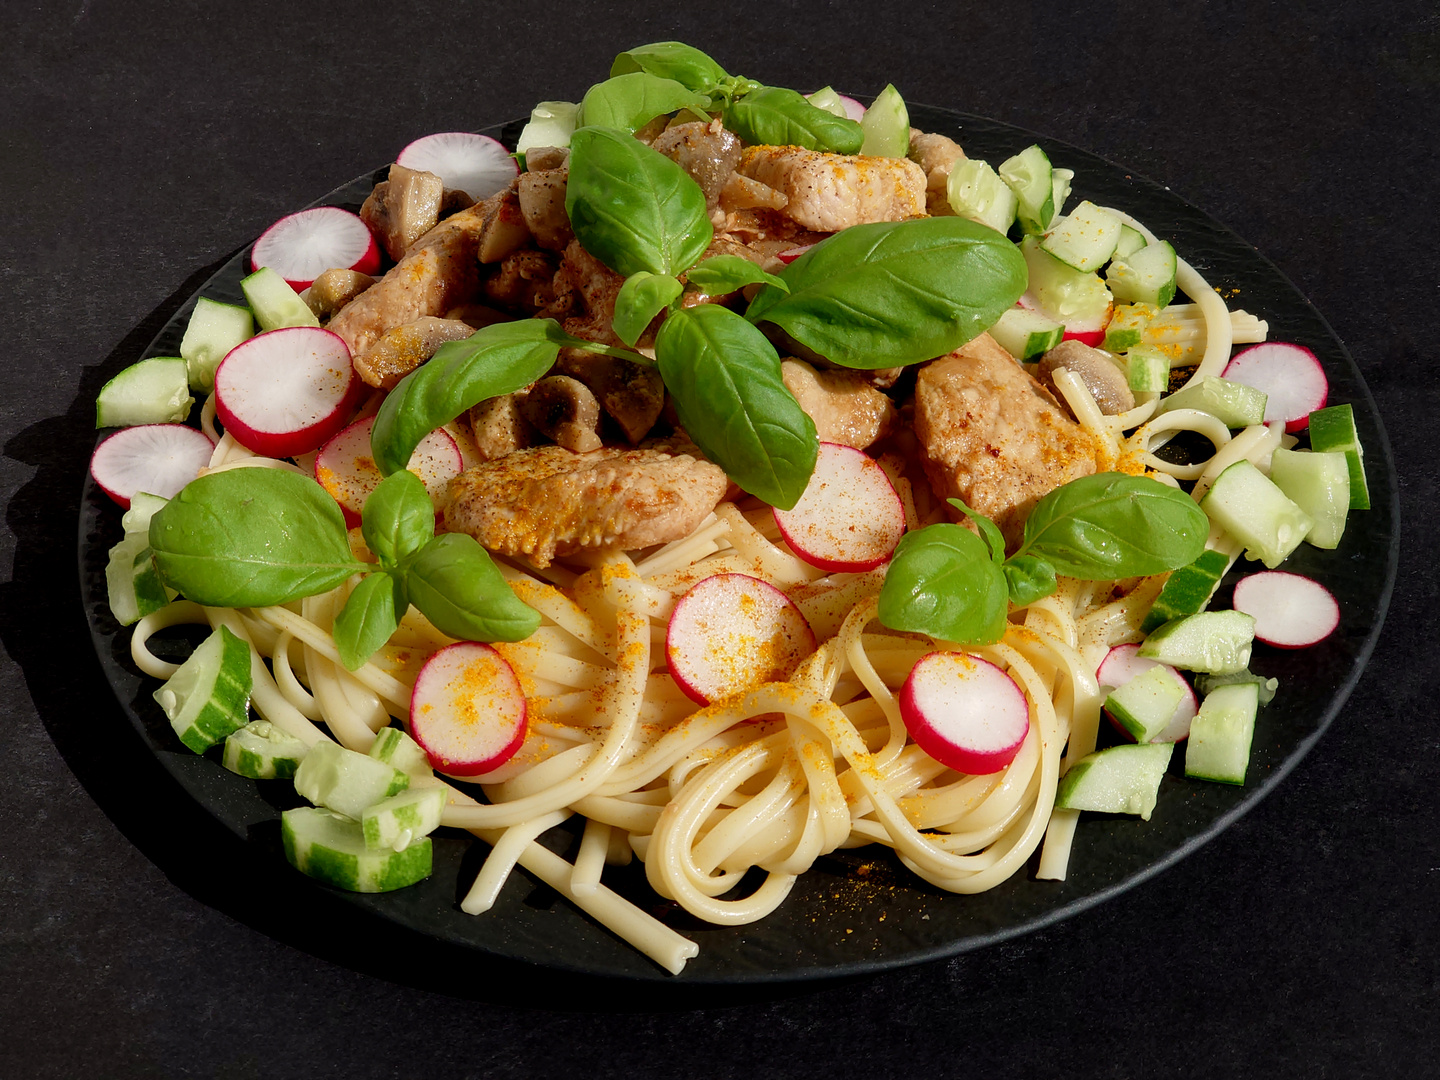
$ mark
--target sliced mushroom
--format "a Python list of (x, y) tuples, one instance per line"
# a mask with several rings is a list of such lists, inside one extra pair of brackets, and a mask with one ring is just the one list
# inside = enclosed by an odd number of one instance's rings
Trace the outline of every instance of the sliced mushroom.
[(561, 350), (557, 366), (558, 371), (585, 384), (596, 397), (607, 414), (617, 421), (629, 442), (635, 444), (645, 438), (660, 416), (665, 400), (664, 385), (658, 370), (626, 359), (567, 348)]
[(363, 273), (349, 269), (333, 268), (320, 274), (305, 293), (305, 301), (317, 318), (324, 320), (332, 316), (362, 292), (375, 283), (375, 279)]
[(397, 164), (391, 166), (388, 179), (377, 185), (361, 207), (360, 216), (375, 234), (391, 259), (399, 261), (407, 248), (438, 223), (444, 196), (444, 185), (440, 177), (432, 173), (408, 169)]
[(676, 161), (696, 182), (705, 194), (708, 209), (714, 210), (741, 157), (742, 143), (738, 136), (726, 130), (718, 119), (707, 122), (695, 121), (673, 124), (654, 139), (652, 148)]
[(511, 186), (484, 201), (483, 208), (484, 217), (478, 255), (481, 264), (498, 263), (530, 241), (531, 235), (520, 206), (516, 186)]
[(473, 407), (468, 414), (477, 456), (483, 461), (493, 461), (510, 453), (536, 444), (538, 435), (520, 411), (519, 403), (528, 390), (485, 400)]
[(567, 165), (570, 153), (569, 147), (533, 147), (524, 154), (527, 171), (541, 171), (561, 168)]
[(1102, 414), (1117, 415), (1135, 407), (1135, 400), (1124, 371), (1112, 355), (1073, 339), (1064, 341), (1043, 355), (1036, 368), (1035, 377), (1063, 403), (1064, 398), (1054, 384), (1053, 372), (1058, 366), (1068, 370), (1083, 382), (1094, 398)]
[(581, 381), (562, 375), (555, 375), (539, 380), (518, 402), (520, 413), (533, 427), (559, 445), (574, 452), (582, 453), (597, 449), (603, 444), (598, 433), (600, 422), (600, 406), (595, 396)]

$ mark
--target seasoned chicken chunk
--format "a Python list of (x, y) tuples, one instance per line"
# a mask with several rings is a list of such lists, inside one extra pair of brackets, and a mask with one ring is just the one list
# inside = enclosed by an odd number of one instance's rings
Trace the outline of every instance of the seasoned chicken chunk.
[(1056, 487), (1097, 470), (1095, 442), (1015, 360), (986, 333), (951, 354), (923, 365), (917, 376), (913, 425), (922, 449), (925, 471), (938, 497), (956, 497), (997, 523), (1012, 549), (1020, 543), (1025, 519), (1037, 501)]
[(671, 125), (652, 142), (652, 148), (675, 161), (696, 181), (705, 195), (708, 209), (714, 211), (719, 202), (720, 196), (740, 160), (742, 143), (739, 137), (728, 131), (717, 118), (709, 122), (694, 121)]
[(896, 411), (889, 398), (871, 385), (866, 373), (852, 370), (819, 370), (800, 360), (784, 359), (781, 366), (783, 382), (814, 422), (820, 441), (839, 443), (863, 450), (887, 433), (895, 421)]
[(433, 173), (408, 169), (397, 164), (391, 166), (388, 179), (376, 185), (362, 206), (359, 215), (379, 240), (389, 256), (397, 261), (402, 258), (407, 248), (437, 224), (442, 207), (444, 188), (442, 179)]
[(500, 459), (472, 467), (451, 481), (444, 516), (447, 530), (468, 533), (489, 549), (509, 556), (523, 555), (543, 569), (556, 557), (587, 550), (607, 548), (637, 549), (682, 538), (695, 530), (726, 493), (728, 482), (723, 470), (708, 461), (660, 447), (625, 450), (605, 448), (579, 455), (557, 446), (543, 446), (514, 452)]
[(849, 156), (817, 152), (793, 146), (783, 147), (760, 145), (744, 149), (738, 169), (741, 174), (777, 190), (787, 197), (784, 213), (802, 227), (821, 232), (835, 232), (861, 223), (897, 221), (925, 214), (927, 177), (919, 165), (909, 159), (872, 156)]
[(525, 222), (537, 245), (545, 250), (562, 251), (575, 238), (565, 207), (568, 167), (563, 166), (558, 168), (528, 171), (520, 175), (518, 182), (518, 200)]
[(469, 338), (475, 331), (469, 324), (463, 321), (425, 316), (388, 330), (365, 350), (355, 355), (352, 362), (356, 371), (369, 386), (390, 390), (405, 376), (429, 360), (444, 343)]

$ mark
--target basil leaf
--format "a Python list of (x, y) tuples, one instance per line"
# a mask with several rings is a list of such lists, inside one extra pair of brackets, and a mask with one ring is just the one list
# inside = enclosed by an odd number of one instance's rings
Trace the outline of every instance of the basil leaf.
[(813, 104), (797, 91), (763, 85), (728, 105), (724, 113), (724, 126), (738, 135), (747, 143), (780, 146), (799, 146), (807, 149), (844, 154), (858, 154), (864, 141), (864, 134), (860, 124), (846, 117), (839, 117)]
[(793, 508), (808, 483), (819, 450), (815, 426), (783, 382), (778, 354), (763, 334), (732, 311), (719, 305), (707, 304), (673, 311), (662, 324), (656, 340), (657, 364), (686, 432), (710, 460), (720, 465), (739, 486), (781, 510)]
[(620, 53), (613, 62), (610, 72), (611, 77), (639, 71), (675, 81), (692, 90), (708, 94), (723, 84), (733, 81), (726, 71), (704, 52), (681, 42), (669, 41), (649, 44)]
[(677, 274), (693, 264), (708, 247), (714, 234), (702, 189), (678, 164), (617, 128), (582, 127), (572, 135), (565, 207), (576, 235), (585, 250), (625, 277), (642, 270), (657, 274)]
[(369, 548), (385, 567), (396, 567), (430, 541), (434, 535), (435, 507), (423, 483), (415, 474), (403, 469), (385, 478), (368, 497), (362, 509), (362, 534)]
[(1086, 580), (1106, 580), (1155, 574), (1189, 564), (1203, 552), (1210, 525), (1207, 516), (1186, 493), (1149, 478), (1111, 472), (1079, 478), (1052, 491), (1036, 504), (1025, 524), (1024, 539), (1018, 554), (1035, 554), (1052, 564), (1057, 573)]
[(409, 599), (440, 631), (454, 638), (484, 642), (524, 640), (539, 627), (540, 614), (517, 598), (483, 547), (469, 535), (448, 533), (436, 537), (407, 564), (405, 582)]
[(592, 86), (583, 97), (577, 126), (600, 126), (620, 129), (632, 133), (656, 117), (688, 107), (704, 111), (710, 104), (708, 95), (691, 90), (677, 81), (640, 71), (617, 76)]
[(721, 296), (735, 291), (749, 284), (770, 284), (788, 293), (788, 286), (780, 277), (766, 272), (748, 259), (734, 255), (717, 255), (699, 262), (686, 272), (686, 281), (708, 296)]
[(1005, 543), (1003, 535), (993, 521), (969, 508), (963, 501), (957, 498), (948, 498), (947, 502), (963, 513), (974, 523), (990, 551), (992, 560), (1003, 564), (1005, 560)]
[(352, 555), (340, 506), (318, 483), (306, 476), (285, 469), (239, 468), (205, 475), (192, 481), (153, 515), (149, 528), (149, 542), (164, 583), (198, 604), (221, 607), (270, 606), (331, 590), (365, 565)]
[(965, 644), (988, 644), (999, 640), (1004, 634), (1008, 609), (1005, 574), (991, 557), (986, 542), (962, 526), (943, 522), (907, 533), (895, 550), (878, 599), (878, 619), (890, 629), (923, 633), (942, 640)]
[(1002, 566), (1011, 602), (1019, 606), (1024, 606), (1053, 593), (1057, 587), (1055, 568), (1044, 560), (1032, 555), (1018, 555), (1004, 562)]
[(384, 572), (375, 572), (362, 578), (335, 619), (332, 632), (342, 664), (350, 671), (358, 669), (392, 636), (408, 606), (403, 579)]
[(627, 345), (634, 346), (656, 315), (681, 295), (684, 287), (675, 277), (640, 271), (626, 278), (617, 295), (612, 326), (617, 336)]
[(994, 230), (960, 217), (933, 217), (899, 222), (856, 225), (830, 237), (796, 259), (781, 275), (789, 287), (789, 295), (771, 286), (760, 290), (746, 313), (751, 322), (768, 321), (784, 329), (792, 338), (836, 363), (854, 368), (882, 368), (919, 362), (949, 353), (988, 328), (1019, 298), (1027, 283), (1026, 265), (1016, 246)]

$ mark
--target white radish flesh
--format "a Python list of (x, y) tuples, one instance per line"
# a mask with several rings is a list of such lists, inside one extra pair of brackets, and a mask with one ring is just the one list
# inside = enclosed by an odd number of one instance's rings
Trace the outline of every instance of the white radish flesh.
[(812, 244), (807, 244), (784, 250), (776, 253), (776, 258), (787, 265), (797, 259), (816, 245)]
[(1307, 427), (1310, 413), (1325, 406), (1328, 396), (1328, 382), (1322, 366), (1313, 352), (1302, 346), (1281, 342), (1266, 342), (1244, 350), (1233, 357), (1223, 371), (1222, 377), (1263, 391), (1267, 396), (1264, 418), (1266, 423), (1283, 419), (1287, 432), (1297, 432)]
[(309, 287), (322, 272), (333, 268), (350, 269), (367, 274), (375, 274), (380, 268), (380, 251), (372, 233), (356, 214), (334, 207), (317, 207), (286, 216), (275, 223), (255, 242), (250, 257), (251, 270), (256, 271), (264, 267), (271, 267), (297, 292)]
[(1234, 586), (1233, 609), (1255, 617), (1254, 637), (1270, 645), (1283, 648), (1301, 648), (1316, 644), (1331, 634), (1339, 624), (1340, 609), (1332, 593), (1324, 586), (1310, 578), (1284, 571), (1266, 571), (1243, 578)]
[(261, 333), (228, 352), (215, 373), (216, 414), (234, 439), (255, 453), (275, 457), (290, 457), (314, 450), (343, 427), (360, 400), (364, 387), (351, 365), (349, 350), (342, 339), (327, 330), (313, 327), (290, 327)]
[(838, 94), (836, 96), (845, 109), (847, 114), (848, 118), (857, 122), (862, 119), (866, 111), (866, 106), (854, 98)]
[[(1159, 743), (1184, 741), (1188, 737), (1191, 723), (1198, 712), (1198, 700), (1189, 682), (1174, 668), (1151, 659), (1138, 656), (1138, 644), (1124, 644), (1113, 647), (1098, 667), (1096, 674), (1097, 682), (1103, 687), (1118, 689), (1143, 672), (1155, 666), (1165, 667), (1184, 690), (1181, 700), (1166, 726), (1151, 742)], [(1123, 734), (1128, 734), (1116, 723), (1115, 728)]]
[(765, 682), (785, 678), (800, 660), (814, 651), (817, 643), (809, 624), (794, 603), (781, 591), (759, 579), (740, 574), (721, 574), (701, 580), (677, 601), (667, 627), (666, 650), (668, 669), (680, 689), (695, 702), (706, 704)]
[(904, 723), (913, 741), (932, 758), (958, 772), (975, 775), (995, 773), (1008, 766), (1018, 753), (1029, 730), (1029, 707), (1022, 690), (1006, 672), (986, 660), (960, 652), (935, 652), (917, 661), (903, 686), (898, 701)]
[[(358, 524), (365, 501), (383, 479), (372, 455), (371, 438), (374, 416), (353, 423), (327, 441), (316, 456), (314, 471), (315, 478), (339, 503), (350, 527)], [(464, 469), (461, 452), (454, 438), (443, 429), (435, 429), (419, 442), (406, 467), (421, 479), (438, 510), (450, 480)]]
[(802, 560), (830, 572), (859, 572), (873, 569), (888, 560), (904, 534), (906, 526), (903, 504), (881, 466), (864, 452), (842, 444), (821, 442), (811, 479), (794, 508), (772, 511), (783, 538)]
[(215, 444), (199, 430), (181, 424), (153, 424), (126, 428), (104, 440), (93, 453), (90, 465), (91, 475), (97, 485), (120, 506), (129, 509), (131, 497), (141, 491), (167, 499), (172, 497), (209, 464)]
[(462, 132), (444, 132), (426, 136), (407, 145), (397, 157), (396, 163), (405, 168), (432, 173), (439, 176), (447, 190), (460, 190), (478, 202), (504, 189), (518, 174), (518, 165), (507, 149), (495, 139), (478, 134)]
[(527, 729), (527, 704), (519, 682), (508, 662), (491, 646), (474, 642), (459, 642), (440, 649), (428, 659), (416, 678), (410, 704), (410, 734), (426, 753), (432, 767), (445, 774), (470, 777), (495, 770), (523, 745)]

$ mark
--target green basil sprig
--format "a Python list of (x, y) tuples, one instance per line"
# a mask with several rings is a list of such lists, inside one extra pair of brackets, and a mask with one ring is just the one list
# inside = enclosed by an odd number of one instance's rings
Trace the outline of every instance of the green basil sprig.
[(764, 271), (755, 263), (743, 257), (734, 255), (717, 255), (699, 262), (687, 271), (686, 278), (689, 284), (694, 286), (707, 296), (721, 296), (752, 284), (768, 284), (788, 293), (788, 285), (782, 278)]
[(732, 77), (714, 60), (704, 52), (681, 42), (665, 41), (645, 45), (620, 53), (612, 63), (610, 73), (612, 77), (634, 72), (644, 72), (654, 76), (676, 81), (691, 90), (709, 94), (732, 81)]
[(780, 275), (789, 287), (788, 294), (773, 286), (760, 290), (746, 312), (751, 322), (773, 322), (797, 341), (837, 364), (857, 368), (882, 368), (915, 363), (946, 354), (983, 332), (1014, 304), (1027, 285), (1026, 264), (1013, 243), (991, 229), (959, 217), (934, 217), (854, 226), (828, 238), (796, 259)]
[(1007, 579), (984, 539), (959, 525), (941, 522), (906, 534), (895, 550), (878, 599), (879, 622), (895, 630), (923, 633), (960, 644), (988, 644), (1003, 636), (1007, 613)]
[(540, 614), (516, 597), (483, 547), (468, 534), (446, 533), (433, 538), (406, 566), (406, 583), (411, 602), (442, 632), (458, 639), (484, 641), (520, 641), (539, 628)]
[(332, 633), (343, 666), (352, 672), (362, 666), (394, 633), (409, 604), (403, 575), (381, 572), (368, 574), (356, 586), (333, 622)]
[(724, 125), (747, 143), (780, 146), (799, 146), (807, 149), (844, 154), (858, 154), (864, 142), (864, 132), (860, 124), (846, 117), (839, 117), (811, 103), (799, 91), (762, 85), (730, 103), (724, 110)]
[(627, 345), (634, 346), (656, 315), (681, 296), (684, 287), (679, 280), (669, 274), (653, 274), (647, 271), (639, 271), (626, 279), (617, 294), (612, 327), (617, 336)]
[(578, 126), (598, 126), (619, 129), (632, 133), (656, 117), (687, 108), (695, 110), (708, 119), (704, 111), (711, 105), (708, 94), (690, 89), (679, 82), (642, 71), (636, 71), (617, 76), (594, 85), (587, 91), (581, 103), (578, 119)]

